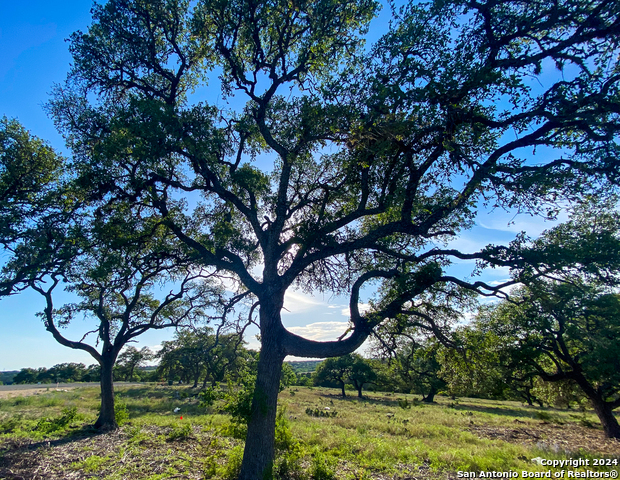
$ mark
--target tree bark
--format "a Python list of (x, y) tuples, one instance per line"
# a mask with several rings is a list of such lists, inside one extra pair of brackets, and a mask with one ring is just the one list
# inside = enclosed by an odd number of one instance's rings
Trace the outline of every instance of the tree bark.
[(591, 399), (595, 411), (603, 427), (606, 437), (611, 438), (620, 439), (620, 426), (617, 419), (614, 415), (612, 407), (609, 403), (599, 399)]
[(100, 413), (98, 418), (94, 425), (95, 428), (106, 431), (110, 430), (114, 430), (118, 428), (115, 416), (115, 405), (113, 379), (113, 368), (115, 361), (115, 356), (110, 353), (104, 353), (101, 357), (100, 366), (101, 364), (101, 377), (100, 381), (101, 393), (101, 402)]
[[(264, 318), (270, 315), (264, 307), (261, 311), (261, 349), (259, 357), (257, 376), (252, 406), (252, 415), (249, 423), (241, 469), (238, 480), (261, 480), (271, 477), (272, 464), (275, 457), (275, 428), (280, 379), (283, 361), (285, 356), (281, 343), (280, 333), (277, 325), (273, 324), (274, 318)], [(279, 311), (273, 313), (279, 324)], [(271, 329), (265, 324), (271, 324)]]
[(433, 386), (431, 386), (429, 392), (426, 396), (424, 396), (422, 401), (426, 403), (433, 403), (434, 401), (434, 396), (436, 395), (437, 391), (437, 389)]
[(603, 427), (606, 437), (611, 438), (620, 439), (620, 426), (613, 413), (614, 405), (610, 402), (606, 402), (601, 394), (592, 386), (581, 372), (582, 371), (575, 372), (574, 370), (572, 378), (579, 386), (591, 402), (596, 413)]
[(342, 396), (343, 398), (346, 397), (345, 388), (345, 383), (344, 381), (340, 381), (341, 387)]

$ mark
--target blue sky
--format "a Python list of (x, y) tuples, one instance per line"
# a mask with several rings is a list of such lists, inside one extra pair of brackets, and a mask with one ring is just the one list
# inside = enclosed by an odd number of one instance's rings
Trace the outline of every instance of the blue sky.
[[(18, 119), (33, 134), (48, 141), (57, 151), (68, 154), (62, 139), (43, 110), (53, 83), (63, 82), (72, 61), (66, 40), (76, 29), (86, 30), (90, 22), (91, 0), (51, 1), (30, 0), (26, 2), (3, 2), (0, 24), (0, 115)], [(88, 365), (95, 362), (87, 353), (69, 349), (58, 344), (44, 328), (43, 323), (35, 314), (43, 308), (42, 298), (34, 292), (26, 292), (0, 301), (0, 370), (13, 370), (25, 367), (49, 367), (60, 362), (82, 362)], [(318, 340), (333, 340), (347, 328), (347, 299), (322, 294), (313, 296), (297, 292), (288, 292), (283, 317), (286, 326), (296, 333)], [(513, 239), (518, 232), (523, 231), (534, 237), (553, 224), (537, 218), (497, 210), (479, 214), (474, 228), (460, 237), (454, 244), (466, 251), (474, 251), (489, 243), (505, 243)], [(138, 347), (146, 346), (155, 347), (173, 335), (172, 331), (148, 332), (139, 339)], [(497, 282), (507, 279), (507, 271), (500, 269), (486, 272), (482, 278), (490, 282)], [(83, 322), (78, 321), (65, 332), (69, 338), (79, 339), (85, 331)], [(473, 268), (471, 262), (463, 262), (454, 267), (454, 272), (464, 275)], [(258, 348), (258, 343), (251, 335), (248, 339), (251, 347)], [(561, 215), (559, 220), (565, 220), (567, 215)]]

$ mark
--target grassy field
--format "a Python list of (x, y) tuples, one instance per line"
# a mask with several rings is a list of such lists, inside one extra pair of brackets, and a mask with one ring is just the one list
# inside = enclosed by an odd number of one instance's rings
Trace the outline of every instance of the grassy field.
[[(454, 400), (438, 397), (436, 403), (428, 405), (418, 402), (415, 396), (399, 394), (370, 394), (362, 400), (355, 397), (340, 398), (337, 390), (295, 387), (281, 393), (278, 435), (279, 454), (274, 467), (274, 477), (282, 479), (331, 480), (359, 480), (472, 478), (472, 472), (481, 479), (480, 472), (513, 472), (513, 478), (521, 478), (524, 470), (536, 475), (566, 473), (555, 478), (579, 478), (588, 474), (611, 478), (618, 473), (617, 461), (620, 457), (620, 442), (605, 439), (592, 412), (563, 411), (524, 406), (519, 403), (471, 399)], [(98, 408), (98, 389), (80, 388), (65, 392), (52, 391), (37, 395), (0, 400), (0, 479), (202, 479), (234, 479), (241, 460), (243, 444), (243, 428), (231, 422), (231, 416), (220, 413), (220, 404), (205, 409), (187, 387), (144, 386), (117, 389), (117, 401), (125, 421), (119, 431), (101, 435), (87, 427), (95, 421)], [(531, 461), (538, 457), (548, 460), (587, 459), (591, 466), (551, 468)], [(602, 467), (592, 465), (600, 459), (613, 465)]]

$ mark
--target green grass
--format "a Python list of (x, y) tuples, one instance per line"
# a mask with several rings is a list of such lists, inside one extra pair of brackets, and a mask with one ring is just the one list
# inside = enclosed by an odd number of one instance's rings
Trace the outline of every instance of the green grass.
[[(278, 402), (285, 409), (279, 420), (280, 449), (274, 467), (276, 478), (300, 480), (368, 480), (376, 478), (406, 478), (413, 476), (444, 478), (446, 473), (461, 471), (537, 471), (545, 469), (531, 462), (534, 457), (567, 458), (571, 455), (586, 458), (600, 457), (597, 452), (554, 452), (535, 445), (524, 445), (478, 436), (471, 426), (476, 425), (499, 429), (517, 425), (522, 428), (535, 429), (543, 423), (566, 429), (589, 422), (594, 425), (599, 424), (592, 414), (524, 406), (519, 403), (472, 399), (453, 400), (439, 397), (434, 404), (423, 404), (410, 395), (376, 393), (362, 400), (352, 397), (340, 398), (337, 390), (296, 387), (282, 393)], [(243, 450), (243, 442), (229, 416), (221, 413), (221, 402), (206, 409), (187, 387), (144, 386), (117, 389), (117, 401), (124, 406), (128, 419), (119, 431), (108, 435), (96, 435), (89, 428), (96, 418), (99, 402), (98, 389), (80, 388), (67, 392), (55, 392), (24, 398), (17, 397), (0, 402), (0, 461), (8, 442), (51, 440), (57, 442), (53, 448), (65, 449), (70, 462), (53, 467), (58, 474), (71, 469), (78, 476), (96, 475), (100, 479), (113, 480), (127, 478), (201, 478), (217, 480), (233, 480), (238, 470)], [(330, 412), (329, 417), (305, 412)]]

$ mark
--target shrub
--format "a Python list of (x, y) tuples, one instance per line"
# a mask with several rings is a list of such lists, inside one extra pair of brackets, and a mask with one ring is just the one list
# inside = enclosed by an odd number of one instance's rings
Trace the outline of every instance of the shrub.
[(251, 416), (252, 401), (254, 396), (254, 389), (256, 377), (253, 375), (248, 374), (240, 379), (241, 384), (241, 388), (235, 390), (230, 382), (228, 386), (228, 392), (224, 397), (226, 401), (223, 410), (228, 413), (233, 417), (233, 422), (241, 424), (247, 425)]
[(0, 423), (0, 434), (4, 434), (13, 433), (21, 423), (22, 417), (21, 415), (17, 415), (3, 420)]
[(299, 452), (288, 452), (277, 456), (273, 471), (273, 478), (276, 480), (289, 480), (301, 478), (306, 478), (303, 472), (300, 455)]
[(34, 429), (36, 431), (46, 434), (54, 433), (64, 429), (77, 417), (77, 407), (72, 407), (63, 409), (60, 417), (54, 418), (45, 417), (38, 421)]
[(312, 480), (335, 480), (336, 478), (335, 473), (331, 464), (334, 463), (329, 461), (326, 457), (319, 453), (316, 453), (312, 461), (311, 472)]
[(115, 417), (116, 423), (120, 426), (127, 422), (129, 418), (129, 415), (126, 404), (121, 402), (117, 402), (115, 406)]
[(189, 422), (185, 422), (184, 424), (178, 425), (173, 426), (172, 430), (168, 433), (167, 438), (168, 441), (173, 441), (186, 440), (192, 437), (192, 427)]
[(215, 401), (223, 397), (223, 393), (218, 389), (217, 391), (214, 387), (210, 387), (205, 390), (199, 393), (200, 401), (199, 405), (202, 407), (211, 407)]
[(230, 452), (226, 463), (221, 472), (221, 477), (225, 480), (235, 480), (238, 478), (241, 468), (241, 464), (243, 456), (243, 447), (239, 446), (235, 446)]
[(333, 411), (329, 410), (321, 410), (321, 409), (317, 407), (313, 408), (309, 407), (305, 409), (305, 413), (310, 416), (317, 417), (322, 417), (333, 418), (337, 416), (338, 412), (334, 410)]

